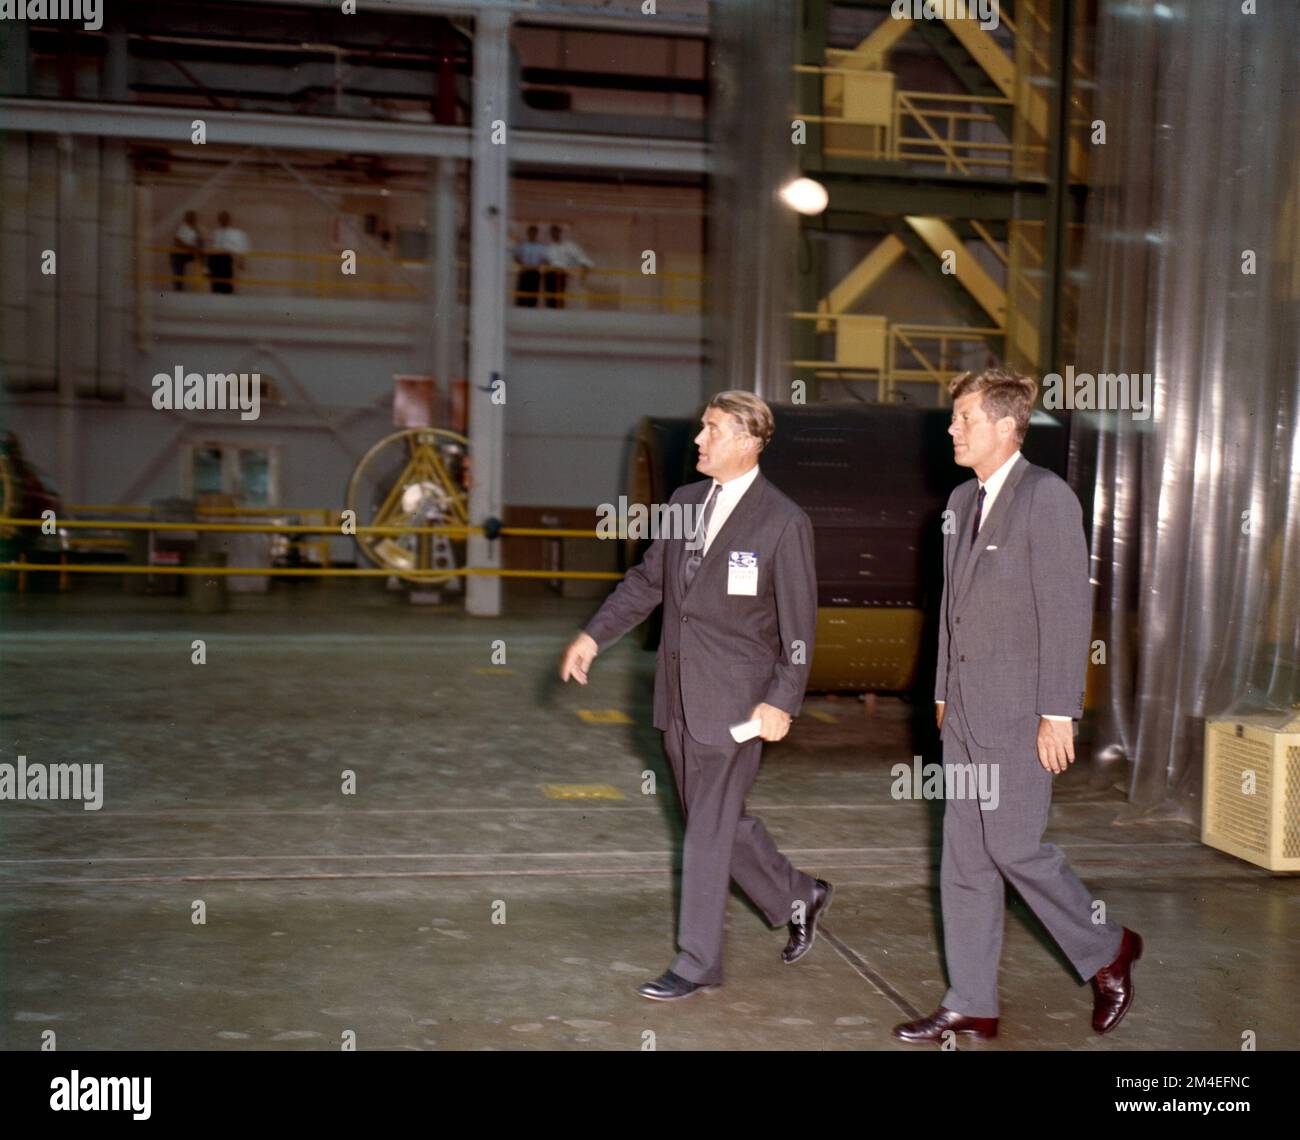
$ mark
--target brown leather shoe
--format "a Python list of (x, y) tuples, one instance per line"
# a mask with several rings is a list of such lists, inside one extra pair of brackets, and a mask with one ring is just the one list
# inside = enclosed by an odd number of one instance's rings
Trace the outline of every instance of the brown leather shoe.
[(968, 1017), (941, 1006), (936, 1012), (928, 1017), (895, 1026), (892, 1032), (895, 1037), (905, 1041), (917, 1043), (930, 1043), (941, 1042), (945, 1033), (966, 1034), (985, 1040), (997, 1037), (998, 1018)]
[(1119, 954), (1113, 962), (1099, 970), (1092, 980), (1095, 995), (1092, 1027), (1099, 1034), (1108, 1033), (1118, 1025), (1128, 1010), (1133, 1000), (1134, 990), (1131, 975), (1133, 963), (1142, 955), (1143, 943), (1139, 935), (1125, 927)]

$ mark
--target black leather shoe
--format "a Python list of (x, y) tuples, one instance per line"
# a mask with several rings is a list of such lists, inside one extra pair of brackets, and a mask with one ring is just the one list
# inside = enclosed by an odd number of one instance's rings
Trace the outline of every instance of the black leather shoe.
[(832, 885), (825, 881), (817, 879), (813, 900), (805, 915), (805, 922), (790, 922), (791, 933), (787, 944), (782, 953), (782, 959), (785, 964), (794, 964), (810, 950), (815, 939), (817, 923), (829, 908), (833, 891)]
[(913, 1043), (941, 1043), (946, 1033), (964, 1034), (987, 1040), (997, 1037), (998, 1018), (968, 1017), (941, 1006), (936, 1012), (928, 1017), (895, 1026), (892, 1032), (896, 1038)]
[(721, 987), (715, 985), (694, 983), (668, 970), (657, 979), (644, 983), (638, 987), (639, 995), (651, 1000), (668, 1001), (684, 998), (700, 992), (710, 992)]
[(1099, 971), (1092, 980), (1094, 992), (1094, 1011), (1092, 1025), (1095, 1032), (1102, 1034), (1112, 1031), (1124, 1017), (1133, 1001), (1132, 966), (1142, 954), (1143, 946), (1142, 938), (1125, 926), (1119, 954), (1113, 962)]

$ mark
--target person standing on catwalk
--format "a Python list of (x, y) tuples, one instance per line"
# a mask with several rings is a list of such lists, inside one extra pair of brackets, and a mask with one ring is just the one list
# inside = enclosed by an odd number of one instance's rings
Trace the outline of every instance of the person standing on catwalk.
[(519, 267), (515, 295), (515, 306), (520, 307), (537, 307), (538, 299), (541, 295), (542, 269), (547, 257), (547, 245), (539, 240), (539, 226), (529, 225), (526, 232), (526, 238), (515, 247), (513, 256)]
[(790, 965), (808, 953), (831, 899), (832, 886), (799, 870), (779, 851), (760, 820), (745, 813), (745, 798), (758, 773), (763, 741), (781, 740), (800, 711), (811, 663), (817, 606), (812, 524), (805, 512), (765, 479), (758, 466), (758, 456), (773, 436), (774, 422), (769, 406), (751, 392), (731, 391), (714, 396), (702, 416), (697, 469), (710, 478), (680, 487), (670, 498), (688, 521), (681, 534), (657, 537), (642, 560), (625, 577), (567, 649), (560, 664), (560, 678), (586, 684), (593, 659), (663, 604), (663, 628), (656, 664), (653, 724), (661, 729), (686, 821), (677, 954), (663, 975), (638, 987), (645, 998), (667, 1002), (719, 987), (723, 977), (724, 922), (730, 879), (734, 879), (773, 926), (789, 923), (790, 935), (781, 957)]
[(235, 283), (236, 270), (242, 273), (245, 267), (245, 256), (250, 253), (251, 248), (247, 234), (235, 226), (228, 212), (222, 211), (218, 217), (218, 228), (213, 234), (207, 258), (207, 264), (212, 293), (231, 294), (235, 292)]
[(935, 698), (945, 769), (989, 766), (999, 777), (997, 802), (950, 796), (945, 805), (940, 882), (945, 954), (950, 986), (935, 1014), (894, 1027), (894, 1036), (909, 1042), (941, 1042), (948, 1032), (988, 1039), (998, 1034), (997, 980), (1004, 922), (1005, 878), (1028, 904), (1094, 992), (1093, 1029), (1106, 1034), (1117, 1026), (1133, 1002), (1132, 965), (1142, 952), (1142, 940), (1134, 931), (1108, 923), (1057, 847), (1044, 841), (1054, 777), (1074, 761), (1075, 722), (1082, 714), (1091, 622), (1088, 557), (1079, 502), (1066, 482), (1020, 454), (1038, 387), (1034, 380), (1009, 370), (993, 369), (957, 377), (949, 387), (954, 404), (950, 427), (956, 463), (976, 473), (952, 492), (944, 515), (944, 574)]

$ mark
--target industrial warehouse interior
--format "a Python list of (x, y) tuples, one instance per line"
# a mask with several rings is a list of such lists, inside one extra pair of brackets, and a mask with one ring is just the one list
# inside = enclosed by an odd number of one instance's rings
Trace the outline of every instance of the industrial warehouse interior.
[[(1117, 1073), (1239, 1074), (1300, 1041), (1300, 92), (1294, 83), (1300, 7), (1202, 0), (361, 0), (83, 0), (3, 6), (0, 361), (0, 1048), (62, 1074), (135, 1072), (129, 1058), (215, 1056), (444, 1052), (893, 1053), (890, 1081), (927, 1080), (901, 1057), (943, 1051), (1086, 1059), (1099, 1119), (1125, 1095), (1246, 1112), (1270, 1081), (1117, 1092)], [(39, 1120), (64, 1107), (112, 1110), (86, 1075), (55, 1091), (31, 1069)]]

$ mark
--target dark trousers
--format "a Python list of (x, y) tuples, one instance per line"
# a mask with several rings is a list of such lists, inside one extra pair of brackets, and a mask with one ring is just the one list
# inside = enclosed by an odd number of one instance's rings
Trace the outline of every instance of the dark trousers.
[(548, 269), (545, 274), (546, 307), (553, 308), (564, 308), (564, 295), (567, 285), (567, 271), (559, 269)]
[(190, 253), (171, 252), (170, 258), (175, 291), (184, 291), (184, 279), (189, 265), (194, 259), (194, 255)]
[(1085, 982), (1118, 955), (1123, 931), (1119, 922), (1099, 922), (1093, 907), (1095, 896), (1079, 881), (1060, 849), (1043, 839), (1049, 815), (1053, 776), (1038, 761), (1034, 727), (1027, 727), (1023, 739), (1002, 749), (981, 748), (970, 737), (958, 690), (950, 682), (943, 721), (942, 742), (944, 765), (998, 767), (998, 806), (985, 812), (974, 798), (949, 798), (945, 805), (940, 883), (946, 959), (950, 985), (941, 1005), (971, 1017), (998, 1017), (997, 983), (1004, 924), (1005, 882), (1010, 883), (1059, 945)]
[(524, 268), (518, 273), (516, 291), (516, 305), (522, 307), (537, 307), (541, 286), (541, 271), (537, 268)]
[(208, 256), (208, 270), (211, 281), (211, 292), (229, 294), (235, 292), (233, 283), (234, 271), (234, 257), (230, 254), (213, 253)]
[(796, 903), (811, 907), (816, 880), (796, 868), (778, 849), (759, 818), (745, 814), (745, 799), (758, 773), (763, 742), (759, 737), (741, 744), (705, 745), (693, 739), (686, 727), (678, 683), (674, 679), (673, 707), (664, 741), (686, 823), (683, 853), (677, 955), (669, 968), (676, 974), (699, 984), (719, 984), (722, 980), (724, 926), (730, 881), (734, 880), (774, 927), (791, 922)]

